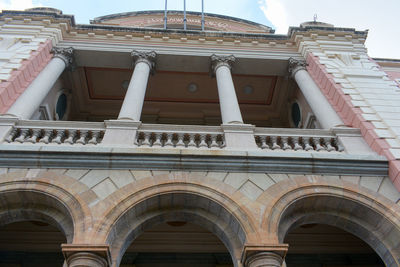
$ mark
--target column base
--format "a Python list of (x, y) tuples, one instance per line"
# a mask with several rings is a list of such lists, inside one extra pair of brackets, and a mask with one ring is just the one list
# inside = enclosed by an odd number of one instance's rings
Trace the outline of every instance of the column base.
[(242, 150), (243, 149), (249, 150), (258, 148), (256, 144), (254, 136), (255, 125), (245, 124), (231, 123), (233, 124), (222, 124), (221, 126), (224, 132), (226, 145), (226, 149), (231, 149), (233, 150), (238, 149)]
[(109, 120), (105, 121), (106, 129), (101, 145), (105, 146), (109, 145), (113, 146), (136, 147), (135, 142), (137, 130), (141, 124), (141, 121), (124, 120)]

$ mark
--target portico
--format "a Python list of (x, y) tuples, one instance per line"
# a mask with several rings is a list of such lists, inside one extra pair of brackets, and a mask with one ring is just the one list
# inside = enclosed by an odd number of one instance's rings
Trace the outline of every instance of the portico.
[[(395, 188), (397, 165), (396, 157), (397, 138), (377, 112), (368, 92), (378, 84), (392, 88), (383, 72), (368, 67), (374, 66), (362, 49), (366, 33), (315, 22), (291, 28), (288, 35), (275, 35), (269, 27), (236, 18), (206, 14), (206, 28), (202, 31), (190, 24), (199, 15), (191, 12), (187, 31), (177, 30), (179, 25), (169, 24), (171, 28), (157, 28), (161, 14), (157, 11), (116, 14), (94, 19), (91, 25), (75, 25), (72, 17), (54, 9), (41, 8), (25, 11), (3, 11), (0, 15), (0, 32), (25, 49), (17, 52), (2, 45), (10, 57), (0, 68), (0, 78), (12, 77), (0, 83), (0, 103), (7, 102), (11, 108), (0, 119), (0, 237), (0, 264), (24, 265), (40, 254), (39, 265), (44, 266), (114, 267), (222, 267), (298, 267), (300, 263), (342, 266), (398, 266), (400, 254), (400, 194)], [(37, 56), (51, 61), (41, 72), (33, 70)], [(25, 31), (36, 37), (31, 40), (21, 37)], [(326, 44), (339, 48), (326, 53)], [(383, 156), (388, 151), (394, 155), (388, 159)], [(383, 112), (383, 119), (394, 117)], [(30, 238), (31, 227), (37, 238)], [(37, 53), (38, 46), (48, 48)], [(344, 52), (357, 47), (353, 54)], [(52, 44), (54, 57), (49, 53)]]

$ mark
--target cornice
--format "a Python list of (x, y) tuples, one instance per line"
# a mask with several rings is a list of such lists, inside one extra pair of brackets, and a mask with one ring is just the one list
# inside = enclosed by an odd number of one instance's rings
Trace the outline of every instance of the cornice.
[(207, 31), (149, 28), (140, 28), (127, 26), (82, 24), (75, 25), (74, 16), (70, 15), (59, 14), (55, 12), (37, 11), (9, 11), (7, 10), (0, 13), (0, 21), (2, 20), (9, 25), (29, 25), (36, 26), (38, 25), (50, 28), (57, 28), (61, 30), (63, 39), (77, 40), (88, 42), (100, 40), (104, 40), (108, 42), (128, 42), (136, 38), (143, 39), (151, 42), (156, 41), (161, 41), (167, 44), (175, 40), (182, 43), (194, 41), (204, 44), (208, 42), (216, 42), (218, 45), (229, 44), (239, 47), (250, 45), (249, 47), (256, 47), (261, 44), (272, 49), (294, 49), (298, 44), (299, 38), (310, 36), (319, 39), (327, 38), (334, 40), (344, 38), (356, 40), (358, 39), (360, 43), (364, 42), (367, 35), (367, 31), (357, 31), (351, 28), (319, 27), (315, 26), (295, 27), (291, 27), (287, 35), (283, 35), (270, 33), (250, 33)]
[(358, 31), (353, 28), (332, 27), (313, 26), (295, 27), (291, 26), (293, 27), (289, 27), (288, 34), (288, 36), (291, 36), (297, 32), (316, 32), (318, 31), (322, 33), (336, 33), (351, 34), (356, 35), (360, 38), (361, 37), (366, 38), (368, 34), (368, 30), (360, 31)]
[(72, 26), (75, 26), (75, 20), (74, 15), (72, 15), (58, 14), (57, 12), (45, 11), (28, 11), (30, 10), (23, 11), (7, 10), (3, 10), (0, 14), (0, 18), (11, 17), (28, 17), (32, 18), (43, 19), (44, 17), (48, 18), (52, 18), (56, 20), (61, 20), (67, 22)]
[(174, 170), (223, 171), (266, 173), (332, 174), (339, 175), (386, 176), (388, 171), (388, 161), (381, 156), (371, 156), (328, 154), (323, 155), (317, 153), (309, 154), (303, 153), (244, 151), (219, 151), (217, 156), (214, 151), (199, 151), (168, 149), (155, 150), (103, 147), (71, 147), (67, 150), (62, 150), (57, 147), (49, 147), (8, 145), (1, 145), (0, 150), (0, 167), (17, 168), (68, 168), (113, 169), (133, 169)]

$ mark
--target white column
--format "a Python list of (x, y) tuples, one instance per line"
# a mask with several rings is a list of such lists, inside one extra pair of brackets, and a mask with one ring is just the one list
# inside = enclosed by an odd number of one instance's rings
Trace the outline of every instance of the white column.
[(52, 59), (16, 101), (10, 108), (7, 112), (7, 114), (15, 116), (21, 119), (30, 119), (34, 113), (39, 107), (62, 73), (66, 67), (70, 66), (72, 62), (73, 48), (58, 48), (56, 47), (51, 50), (54, 55)]
[(143, 52), (134, 51), (130, 54), (133, 57), (134, 71), (129, 84), (118, 118), (119, 119), (126, 119), (136, 121), (140, 121), (141, 114), (145, 96), (149, 74), (154, 68), (155, 64), (156, 52), (147, 52), (149, 53)]
[(218, 90), (219, 99), (222, 119), (222, 124), (229, 124), (236, 123), (243, 124), (243, 120), (241, 114), (235, 90), (232, 78), (231, 71), (231, 66), (235, 60), (235, 56), (221, 56), (211, 55), (212, 71), (216, 75)]
[(294, 79), (295, 79), (299, 87), (321, 126), (326, 129), (330, 129), (330, 128), (344, 125), (343, 121), (342, 121), (314, 81), (307, 71), (306, 68), (307, 63), (305, 61), (301, 61), (290, 58), (289, 61), (289, 71)]

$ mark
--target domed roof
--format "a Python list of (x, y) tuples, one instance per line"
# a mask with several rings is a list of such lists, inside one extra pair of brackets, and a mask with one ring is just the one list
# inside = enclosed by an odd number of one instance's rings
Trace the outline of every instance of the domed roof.
[(62, 14), (62, 11), (58, 9), (49, 7), (33, 7), (35, 8), (31, 8), (25, 9), (25, 11), (34, 12), (45, 12), (54, 13), (59, 15)]
[(306, 21), (308, 22), (304, 22), (300, 24), (300, 27), (304, 28), (307, 27), (333, 27), (335, 26), (331, 24), (318, 21)]
[[(113, 25), (146, 28), (164, 28), (164, 13), (163, 9), (158, 11), (145, 11), (121, 13), (98, 17), (91, 21), (91, 24)], [(249, 33), (273, 33), (274, 31), (270, 27), (246, 20), (227, 16), (207, 13), (204, 14), (205, 20), (205, 30), (212, 31), (234, 32)], [(183, 29), (183, 18), (184, 16), (183, 11), (167, 11), (167, 29)], [(187, 30), (201, 30), (201, 12), (186, 11), (187, 23)]]

